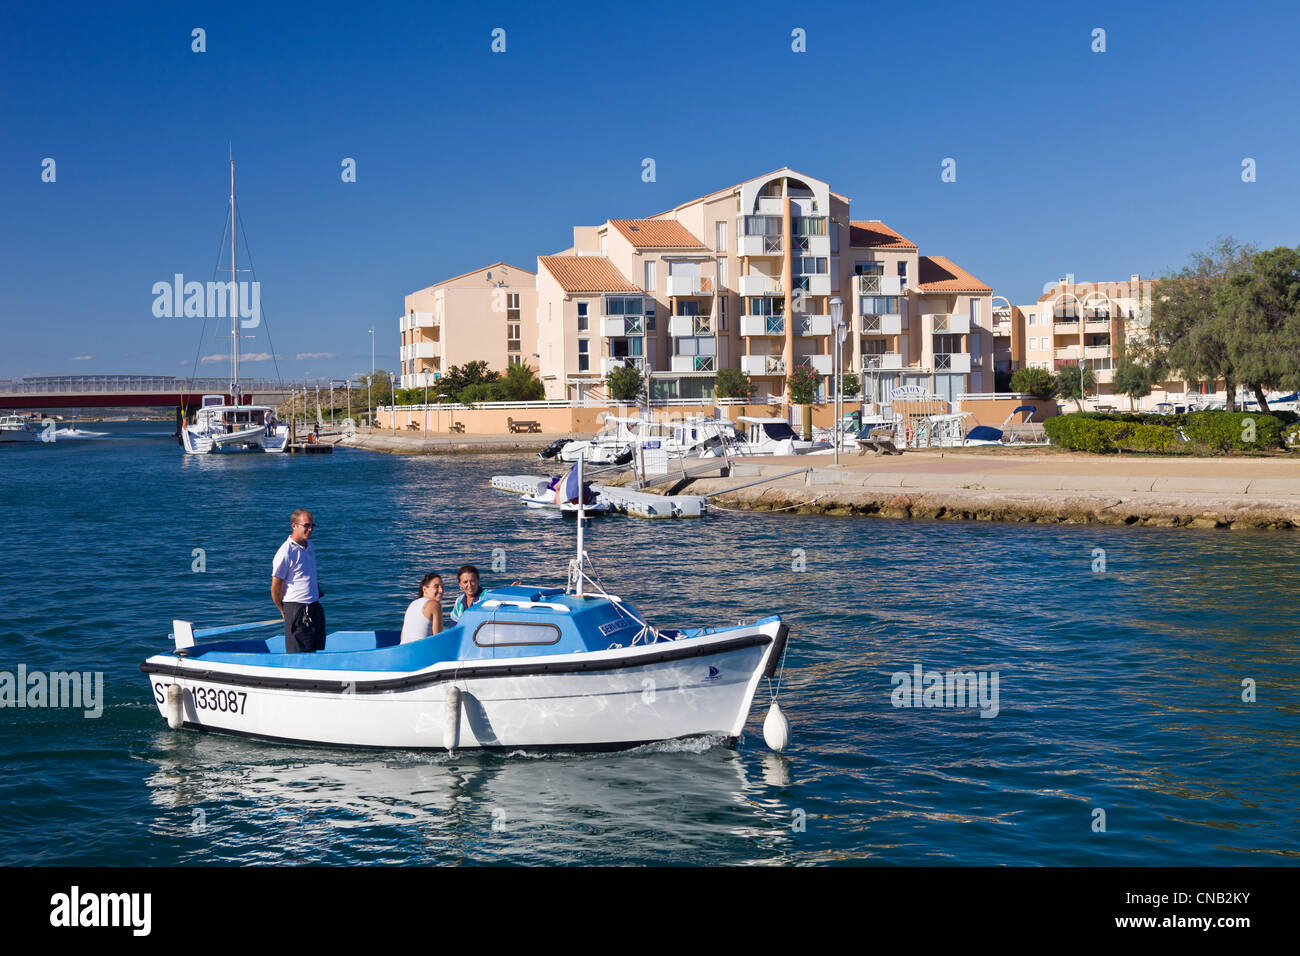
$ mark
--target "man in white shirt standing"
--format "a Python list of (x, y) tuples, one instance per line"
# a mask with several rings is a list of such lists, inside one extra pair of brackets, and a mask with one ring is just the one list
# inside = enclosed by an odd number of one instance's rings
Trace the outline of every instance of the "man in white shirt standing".
[(319, 600), (321, 594), (318, 584), (314, 552), (310, 539), (315, 526), (313, 514), (305, 509), (296, 509), (291, 516), (291, 534), (274, 555), (271, 595), (285, 622), (286, 653), (314, 652), (325, 648), (325, 615)]

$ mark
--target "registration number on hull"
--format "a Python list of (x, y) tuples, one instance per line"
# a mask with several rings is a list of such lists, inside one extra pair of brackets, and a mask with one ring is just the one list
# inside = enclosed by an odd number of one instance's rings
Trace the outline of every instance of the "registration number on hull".
[[(207, 710), (241, 715), (245, 713), (248, 693), (239, 691), (196, 686), (188, 689), (191, 699), (196, 710)], [(164, 702), (166, 685), (161, 682), (156, 682), (153, 687), (156, 701), (160, 704)]]

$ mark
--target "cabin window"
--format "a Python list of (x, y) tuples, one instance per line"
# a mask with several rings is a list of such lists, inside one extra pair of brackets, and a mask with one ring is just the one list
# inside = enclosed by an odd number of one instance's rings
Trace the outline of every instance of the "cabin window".
[(554, 625), (527, 622), (507, 621), (490, 621), (480, 625), (474, 633), (474, 642), (479, 646), (549, 645), (557, 643), (560, 638), (559, 628)]

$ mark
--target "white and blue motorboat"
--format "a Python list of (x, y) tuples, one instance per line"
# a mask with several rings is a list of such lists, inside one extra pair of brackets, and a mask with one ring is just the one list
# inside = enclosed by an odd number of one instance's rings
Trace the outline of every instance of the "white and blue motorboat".
[[(778, 615), (731, 627), (655, 628), (628, 601), (606, 593), (586, 593), (581, 515), (578, 526), (578, 551), (566, 588), (513, 585), (490, 589), (449, 630), (403, 645), (398, 630), (340, 631), (328, 634), (323, 652), (285, 654), (281, 620), (197, 630), (185, 621), (173, 622), (175, 647), (142, 662), (157, 707), (170, 726), (293, 743), (399, 749), (609, 750), (680, 738), (715, 737), (727, 742), (740, 738), (761, 680), (774, 674), (783, 659), (788, 630)], [(774, 700), (763, 731), (770, 745), (779, 750), (788, 738), (788, 726)], [(281, 630), (272, 636), (254, 637), (257, 628)], [(197, 638), (219, 636), (223, 639), (199, 644)]]

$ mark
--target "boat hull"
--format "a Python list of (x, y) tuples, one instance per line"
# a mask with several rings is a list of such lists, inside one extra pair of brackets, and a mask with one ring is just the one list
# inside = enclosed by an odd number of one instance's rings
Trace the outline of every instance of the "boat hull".
[(448, 744), (448, 689), (459, 689), (457, 749), (557, 750), (610, 750), (676, 738), (708, 736), (730, 739), (740, 737), (760, 678), (773, 668), (785, 644), (785, 629), (776, 621), (704, 636), (635, 647), (573, 655), (443, 663), (413, 674), (318, 670), (287, 673), (285, 668), (251, 667), (158, 655), (142, 664), (161, 715), (167, 716), (167, 684), (182, 686), (183, 727), (302, 744), (397, 749), (444, 749)]

